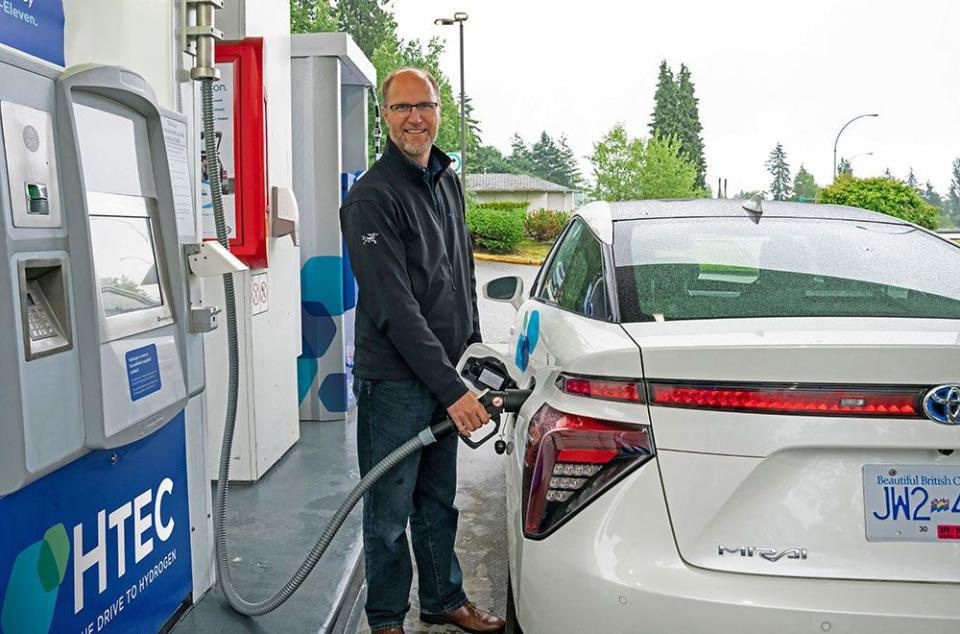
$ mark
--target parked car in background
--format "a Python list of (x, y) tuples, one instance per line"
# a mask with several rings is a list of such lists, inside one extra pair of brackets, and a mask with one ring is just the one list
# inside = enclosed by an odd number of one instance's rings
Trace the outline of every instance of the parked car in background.
[(931, 232), (887, 216), (850, 207), (764, 202), (761, 212), (746, 210), (741, 200), (594, 202), (574, 214), (527, 294), (518, 278), (494, 279), (483, 288), (487, 297), (511, 302), (519, 309), (509, 350), (476, 343), (462, 357), (460, 367), (481, 388), (514, 385), (534, 390), (521, 412), (505, 421), (511, 629), (515, 631), (625, 633), (960, 632), (960, 294), (960, 247)]

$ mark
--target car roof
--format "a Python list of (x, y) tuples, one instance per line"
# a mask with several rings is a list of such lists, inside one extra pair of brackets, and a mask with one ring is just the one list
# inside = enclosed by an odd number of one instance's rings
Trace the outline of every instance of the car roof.
[(749, 211), (743, 207), (749, 201), (741, 199), (703, 199), (644, 200), (611, 202), (599, 201), (588, 203), (576, 211), (575, 215), (582, 217), (603, 242), (611, 245), (613, 238), (613, 223), (621, 221), (674, 218), (748, 218), (756, 222), (764, 218), (799, 218), (875, 222), (911, 226), (908, 222), (888, 215), (855, 207), (838, 205), (773, 201), (762, 201), (762, 214)]
[[(743, 206), (748, 201), (740, 199), (683, 199), (681, 200), (649, 200), (610, 202), (611, 220), (616, 221), (657, 218), (712, 217), (748, 217), (756, 215), (745, 210)], [(896, 224), (909, 224), (901, 220), (888, 215), (853, 207), (839, 205), (774, 201), (762, 201), (762, 217), (791, 217), (881, 222)]]

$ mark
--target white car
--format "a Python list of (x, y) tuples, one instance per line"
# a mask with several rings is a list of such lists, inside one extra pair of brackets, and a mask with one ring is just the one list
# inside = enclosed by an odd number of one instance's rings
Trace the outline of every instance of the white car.
[(459, 368), (479, 388), (534, 387), (520, 413), (505, 420), (511, 630), (532, 634), (567, 633), (960, 633), (960, 295), (960, 247), (921, 228), (887, 216), (849, 207), (764, 202), (762, 214), (742, 207), (743, 200), (592, 202), (573, 217), (526, 295), (518, 278), (499, 278), (484, 286), (485, 297), (512, 302), (519, 309), (509, 350), (476, 343), (462, 357)]

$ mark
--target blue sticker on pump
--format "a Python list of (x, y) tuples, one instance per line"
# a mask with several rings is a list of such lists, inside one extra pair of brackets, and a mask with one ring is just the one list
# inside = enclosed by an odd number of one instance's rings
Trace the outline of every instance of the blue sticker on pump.
[(157, 349), (155, 343), (147, 346), (126, 352), (126, 364), (131, 400), (136, 401), (160, 390), (161, 386), (161, 378), (157, 354)]

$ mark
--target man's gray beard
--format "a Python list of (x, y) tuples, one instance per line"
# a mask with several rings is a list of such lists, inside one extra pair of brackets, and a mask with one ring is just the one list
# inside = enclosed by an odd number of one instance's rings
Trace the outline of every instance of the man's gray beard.
[(429, 152), (432, 147), (435, 138), (421, 145), (414, 145), (405, 141), (399, 141), (395, 138), (391, 137), (395, 144), (406, 154), (414, 156), (420, 156)]

